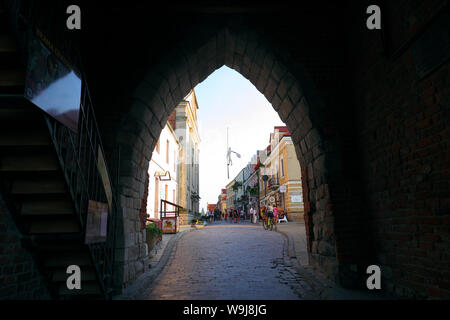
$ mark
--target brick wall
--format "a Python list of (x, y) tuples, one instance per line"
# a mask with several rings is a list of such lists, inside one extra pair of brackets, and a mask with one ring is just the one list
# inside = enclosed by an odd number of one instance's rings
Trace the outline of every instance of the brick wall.
[[(360, 33), (353, 38), (360, 39), (354, 46), (355, 56), (353, 91), (359, 127), (358, 132), (361, 150), (362, 176), (364, 180), (366, 205), (369, 212), (375, 262), (381, 266), (384, 290), (397, 296), (413, 298), (450, 298), (450, 103), (450, 65), (448, 61), (421, 79), (416, 72), (416, 61), (412, 49), (417, 40), (413, 38), (422, 30), (426, 31), (436, 12), (445, 1), (408, 1), (391, 3), (384, 11), (387, 17), (392, 16), (383, 41), (379, 34), (356, 28)], [(397, 51), (412, 37), (412, 42), (406, 44), (402, 51)]]
[(50, 297), (44, 284), (43, 280), (38, 271), (32, 257), (28, 251), (21, 246), (21, 234), (17, 229), (13, 220), (0, 194), (0, 300), (16, 299), (49, 299)]
[[(85, 33), (83, 55), (102, 135), (107, 148), (117, 144), (122, 146), (120, 200), (123, 210), (118, 257), (119, 282), (128, 285), (145, 269), (141, 261), (145, 254), (144, 238), (139, 218), (149, 160), (159, 135), (173, 109), (188, 91), (224, 64), (241, 73), (266, 97), (289, 127), (301, 165), (308, 247), (311, 263), (330, 277), (344, 285), (362, 284), (367, 264), (381, 264), (384, 289), (398, 296), (444, 298), (449, 296), (449, 213), (450, 207), (449, 128), (449, 62), (423, 78), (417, 77), (413, 52), (414, 36), (428, 24), (447, 0), (407, 1), (386, 1), (382, 11), (386, 24), (382, 32), (368, 31), (365, 26), (367, 2), (323, 2), (297, 10), (274, 10), (265, 16), (261, 13), (240, 17), (191, 13), (189, 24), (169, 11), (149, 21), (145, 11), (120, 11), (117, 16), (107, 8), (99, 7), (98, 15), (90, 9), (85, 21), (92, 31)], [(112, 24), (99, 20), (102, 16), (117, 22)]]

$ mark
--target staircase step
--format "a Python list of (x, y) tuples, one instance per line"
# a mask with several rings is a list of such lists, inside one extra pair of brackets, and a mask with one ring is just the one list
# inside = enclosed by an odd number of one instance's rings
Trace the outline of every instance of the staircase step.
[[(3, 70), (10, 69), (20, 68), (25, 69), (22, 67), (22, 62), (20, 59), (20, 57), (17, 52), (11, 51), (1, 51), (2, 49), (0, 48), (0, 72), (3, 72)], [(4, 50), (8, 50), (6, 47)]]
[(31, 216), (34, 215), (67, 215), (74, 214), (74, 209), (73, 211), (72, 203), (67, 200), (24, 200), (22, 203), (21, 215)]
[(59, 294), (62, 295), (76, 296), (77, 295), (101, 295), (102, 293), (99, 284), (95, 281), (89, 281), (87, 282), (82, 282), (81, 285), (81, 289), (79, 290), (69, 290), (65, 282), (60, 284), (59, 289)]
[[(97, 274), (94, 267), (80, 267), (81, 273), (81, 280), (82, 282), (89, 281), (96, 281), (97, 279)], [(56, 282), (66, 282), (67, 279), (69, 275), (66, 272), (66, 268), (61, 268), (63, 269), (58, 269), (54, 271), (52, 276), (52, 280)]]
[(44, 171), (51, 171), (60, 170), (60, 166), (57, 159), (55, 155), (51, 154), (30, 154), (25, 156), (23, 155), (5, 155), (1, 157), (0, 162), (0, 172), (21, 172)]
[(67, 269), (68, 266), (73, 265), (78, 265), (83, 273), (83, 265), (87, 269), (92, 268), (92, 263), (88, 251), (80, 251), (78, 252), (66, 252), (55, 254), (48, 254), (43, 257), (43, 262), (44, 266), (49, 267), (53, 267), (58, 268)]
[(12, 189), (11, 193), (17, 195), (23, 195), (46, 194), (61, 194), (66, 192), (65, 182), (62, 177), (47, 177), (32, 176), (28, 177), (24, 177), (18, 178), (13, 181)]
[(0, 33), (2, 34), (6, 34), (9, 30), (8, 31), (9, 27), (7, 21), (8, 20), (6, 14), (6, 10), (2, 7), (2, 3), (0, 0)]
[(24, 92), (24, 88), (23, 84), (22, 86), (18, 85), (20, 86), (0, 86), (0, 98), (4, 98), (6, 96), (13, 95), (18, 96), (22, 96), (23, 98)]
[(0, 73), (0, 86), (23, 86), (25, 83), (25, 74), (22, 67), (17, 67), (17, 68), (9, 69), (2, 70)]
[(52, 234), (53, 242), (39, 242), (35, 241), (33, 244), (34, 250), (43, 254), (48, 255), (57, 255), (61, 253), (76, 252), (81, 252), (87, 249), (86, 245), (82, 244), (79, 240), (75, 242), (71, 242), (67, 240), (58, 239)]
[(18, 49), (15, 40), (11, 37), (7, 35), (0, 35), (0, 53), (9, 52), (16, 52)]
[(47, 146), (52, 145), (48, 130), (46, 132), (44, 127), (38, 128), (16, 127), (10, 129), (4, 128), (0, 128), (0, 147), (21, 146)]
[[(24, 97), (22, 91), (22, 95), (15, 98), (4, 98), (0, 96), (0, 113), (0, 119), (14, 120), (18, 120), (22, 122), (32, 116), (36, 117), (30, 120), (34, 123), (37, 122), (36, 116), (37, 117), (42, 114), (42, 110), (37, 107), (30, 102)], [(44, 117), (40, 122), (44, 124)]]
[(30, 228), (29, 229), (29, 234), (47, 234), (70, 233), (75, 233), (82, 232), (76, 217), (71, 216), (67, 217), (62, 216), (52, 216), (49, 220), (46, 216), (46, 218), (29, 219)]

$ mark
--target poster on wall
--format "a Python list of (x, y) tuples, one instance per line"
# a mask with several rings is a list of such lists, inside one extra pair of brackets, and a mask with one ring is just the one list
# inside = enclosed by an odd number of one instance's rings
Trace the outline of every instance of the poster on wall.
[(110, 208), (112, 208), (112, 191), (111, 184), (108, 173), (106, 167), (105, 160), (101, 149), (99, 145), (98, 150), (98, 155), (97, 168), (99, 172), (104, 188), (109, 207)]
[(79, 114), (81, 95), (81, 80), (67, 63), (61, 61), (65, 60), (41, 32), (38, 30), (31, 37), (28, 62), (25, 84), (25, 92), (23, 96), (58, 121), (77, 133), (78, 127)]
[(108, 205), (108, 204), (91, 200), (89, 200), (88, 207), (88, 211), (86, 221), (86, 229), (85, 244), (98, 243), (106, 241), (107, 231)]

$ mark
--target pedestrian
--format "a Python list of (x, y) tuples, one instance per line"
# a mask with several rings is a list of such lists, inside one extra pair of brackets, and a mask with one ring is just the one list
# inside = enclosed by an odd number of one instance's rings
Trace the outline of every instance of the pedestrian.
[(255, 209), (252, 207), (254, 206), (252, 206), (249, 211), (250, 215), (251, 215), (252, 223), (255, 224), (256, 222), (256, 216)]
[(273, 207), (270, 205), (269, 204), (267, 211), (267, 217), (273, 218), (272, 219), (272, 224), (273, 222), (274, 214)]
[(265, 216), (265, 211), (266, 209), (265, 208), (267, 207), (263, 206), (260, 208), (260, 221), (264, 220)]
[(267, 220), (269, 212), (269, 208), (265, 206), (263, 208), (263, 217), (262, 217), (264, 221), (266, 221), (267, 224)]
[(278, 207), (275, 206), (273, 209), (274, 220), (274, 224), (276, 225), (278, 221), (278, 217), (279, 213)]

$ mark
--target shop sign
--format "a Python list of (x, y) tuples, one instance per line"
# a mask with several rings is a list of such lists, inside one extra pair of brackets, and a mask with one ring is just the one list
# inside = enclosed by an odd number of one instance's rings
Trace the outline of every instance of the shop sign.
[(162, 223), (162, 231), (164, 234), (171, 233), (176, 233), (177, 231), (177, 217), (163, 217), (162, 219), (161, 217)]

